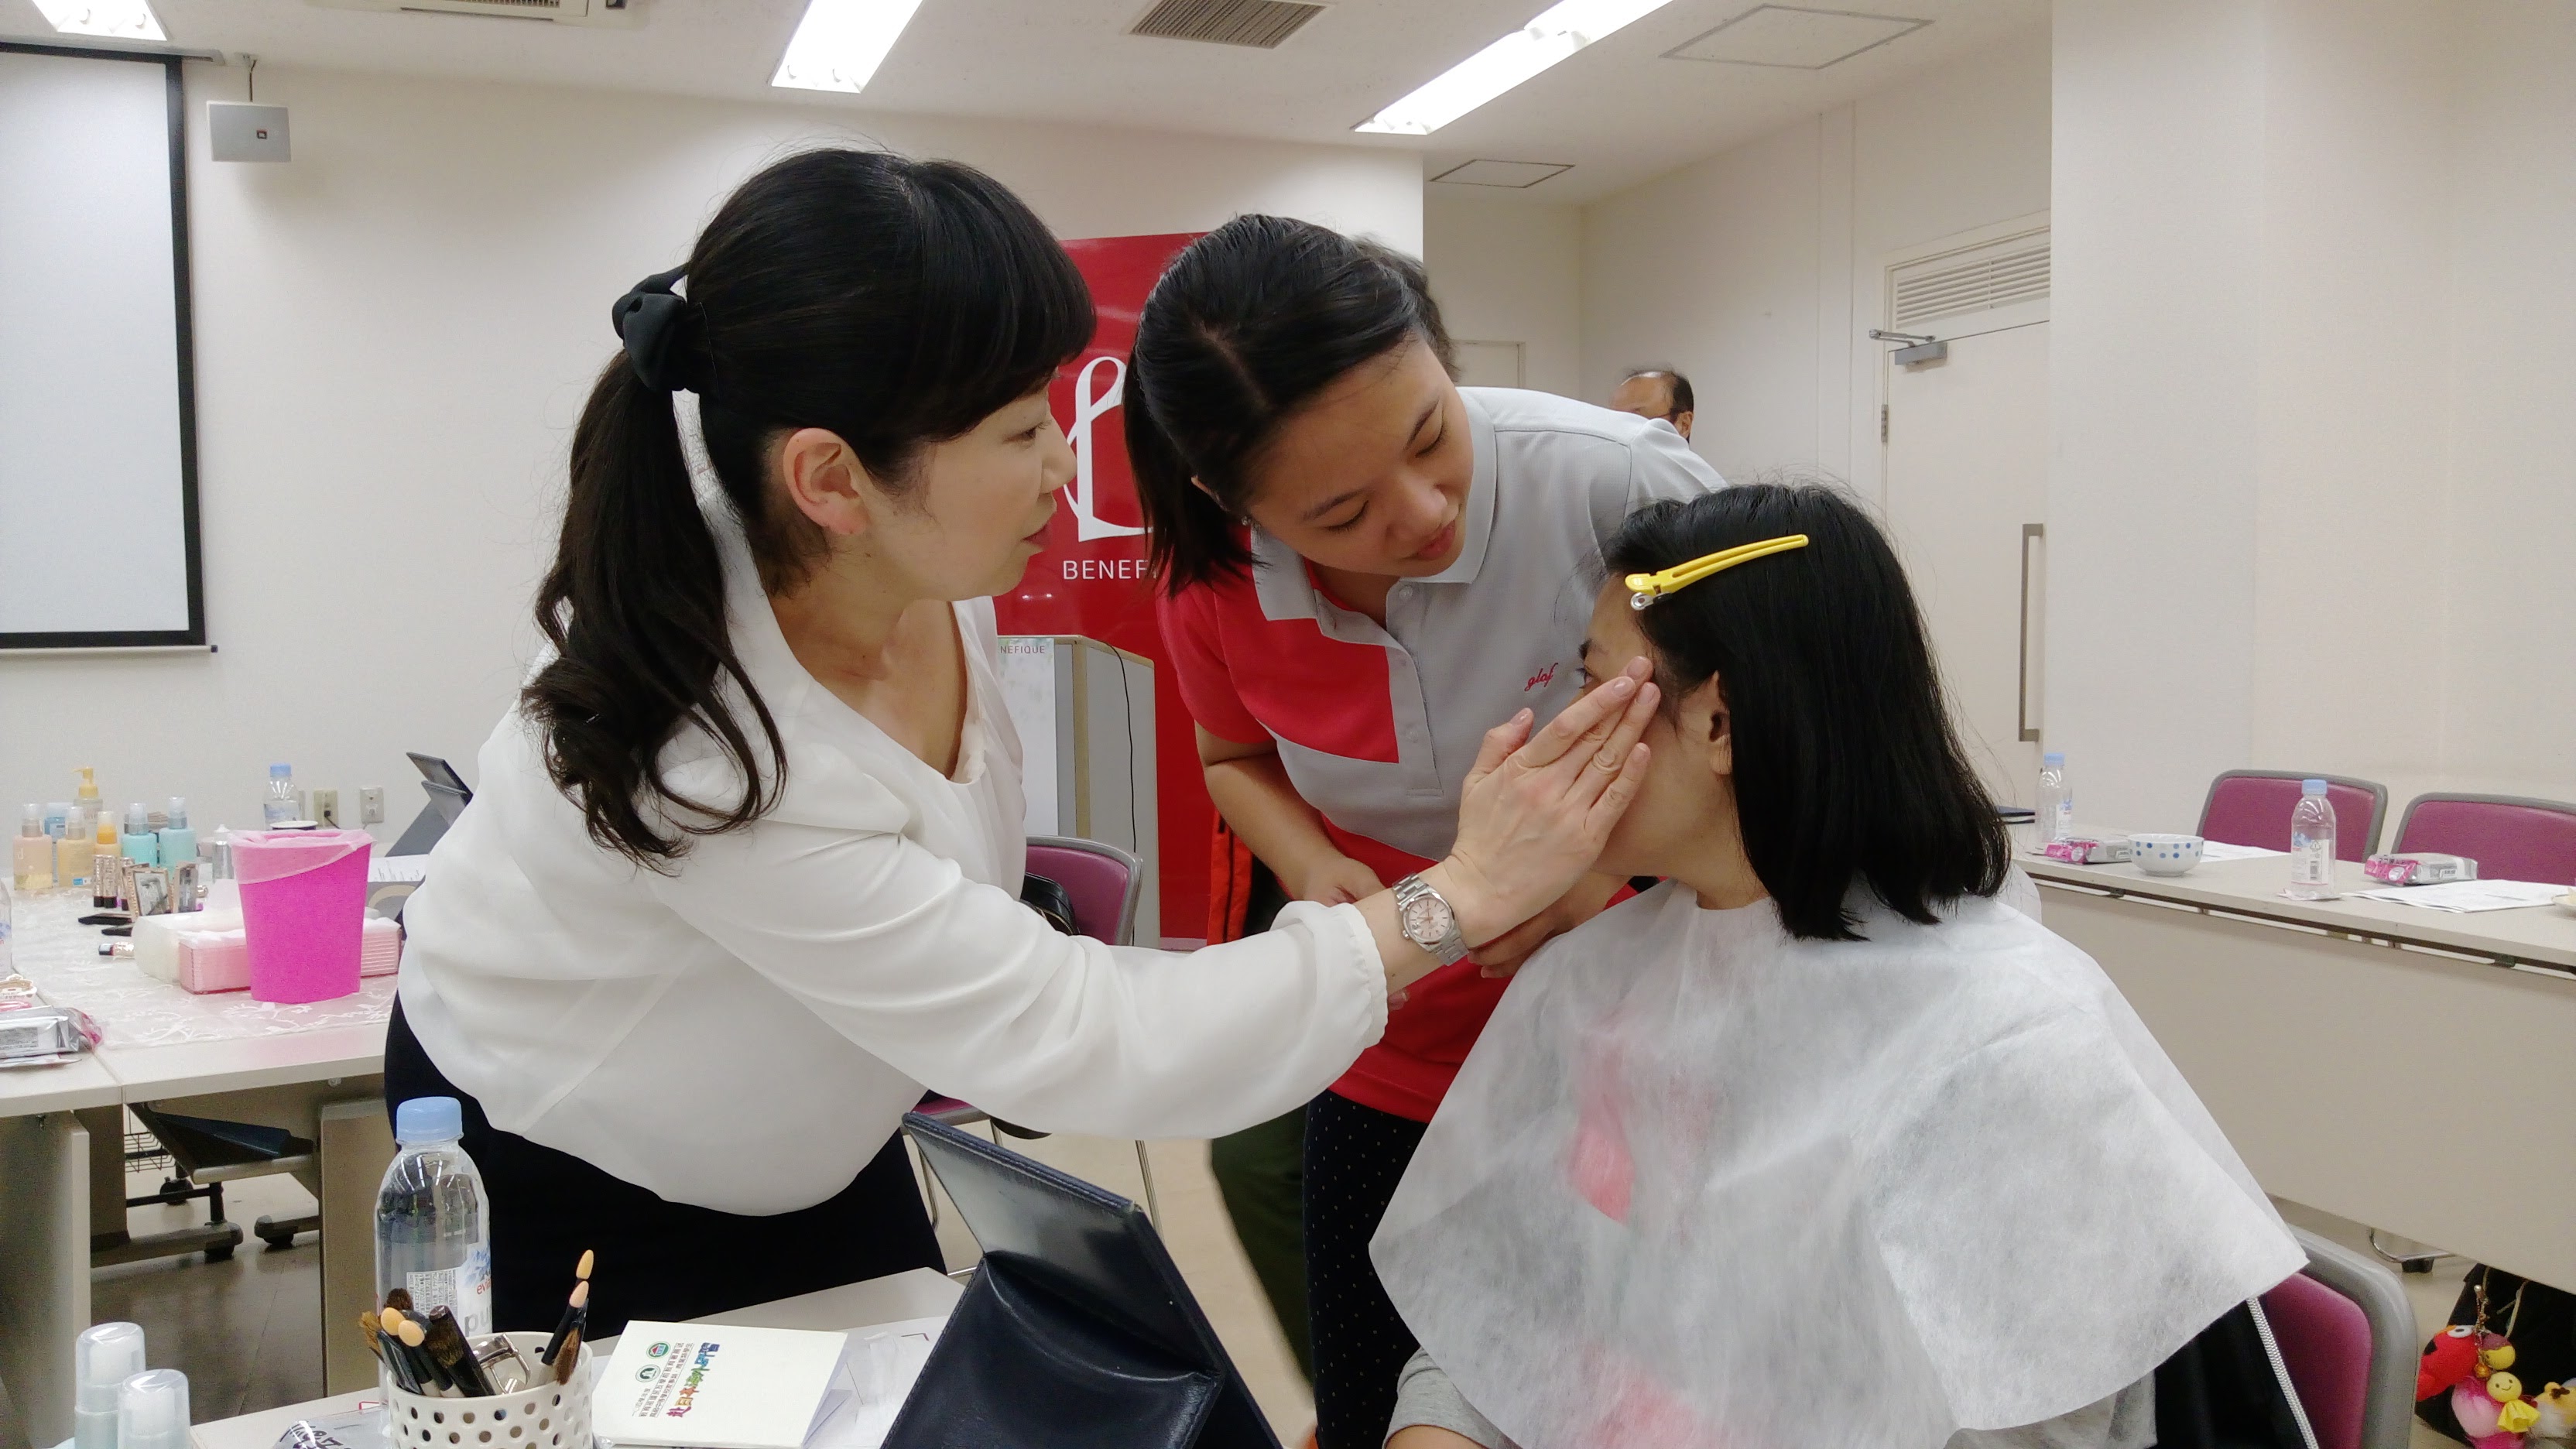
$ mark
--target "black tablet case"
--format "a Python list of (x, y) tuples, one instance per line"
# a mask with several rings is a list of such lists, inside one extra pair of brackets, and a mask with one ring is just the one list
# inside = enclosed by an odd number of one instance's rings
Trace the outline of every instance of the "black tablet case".
[(982, 1263), (952, 1314), (885, 1442), (885, 1449), (1276, 1449), (1279, 1444), (1145, 1215), (1130, 1201), (916, 1113), (905, 1126), (984, 1251)]

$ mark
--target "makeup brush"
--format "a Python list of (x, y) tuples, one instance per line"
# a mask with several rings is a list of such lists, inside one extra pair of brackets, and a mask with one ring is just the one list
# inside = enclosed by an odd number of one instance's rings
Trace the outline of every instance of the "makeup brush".
[(443, 1390), (461, 1393), (462, 1388), (426, 1346), (427, 1330), (418, 1320), (406, 1318), (397, 1336), (404, 1347), (425, 1370), (423, 1376), (425, 1381), (434, 1382)]
[(568, 1383), (580, 1356), (581, 1344), (587, 1320), (586, 1306), (577, 1314), (552, 1363), (554, 1381), (559, 1385)]
[(586, 1308), (594, 1257), (593, 1251), (586, 1250), (577, 1265), (575, 1286), (557, 1326), (540, 1355), (541, 1363), (551, 1366), (578, 1314)]
[(484, 1373), (451, 1309), (443, 1304), (431, 1309), (424, 1331), (426, 1351), (466, 1397), (488, 1397), (497, 1392)]
[(391, 1349), (402, 1357), (421, 1386), (416, 1392), (430, 1395), (450, 1385), (446, 1375), (425, 1351), (425, 1329), (398, 1309), (389, 1307), (382, 1311), (381, 1321)]

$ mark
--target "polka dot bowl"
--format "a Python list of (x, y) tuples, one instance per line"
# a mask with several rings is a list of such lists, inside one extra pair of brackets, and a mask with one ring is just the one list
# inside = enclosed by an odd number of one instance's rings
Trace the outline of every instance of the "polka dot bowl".
[[(591, 1390), (595, 1369), (589, 1344), (583, 1343), (569, 1383), (546, 1382), (525, 1390), (483, 1398), (435, 1398), (406, 1393), (380, 1374), (387, 1405), (386, 1449), (592, 1449)], [(531, 1370), (544, 1371), (537, 1361), (549, 1333), (510, 1333), (505, 1335)]]
[(2180, 876), (2192, 870), (2200, 862), (2203, 838), (2195, 835), (2132, 833), (2130, 861), (2143, 873), (2160, 876)]

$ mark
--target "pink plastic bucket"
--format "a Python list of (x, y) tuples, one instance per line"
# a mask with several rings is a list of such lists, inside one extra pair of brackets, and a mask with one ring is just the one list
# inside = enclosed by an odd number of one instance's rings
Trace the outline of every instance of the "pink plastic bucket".
[(239, 833), (231, 838), (244, 915), (251, 993), (256, 1000), (282, 1003), (316, 1002), (352, 994), (359, 986), (365, 896), (372, 837), (362, 831), (282, 831)]

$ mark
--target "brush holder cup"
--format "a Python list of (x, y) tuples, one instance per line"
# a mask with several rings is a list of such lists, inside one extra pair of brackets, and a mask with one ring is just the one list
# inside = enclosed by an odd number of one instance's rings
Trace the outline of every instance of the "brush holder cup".
[[(404, 1392), (380, 1369), (380, 1381), (388, 1403), (385, 1433), (387, 1449), (592, 1449), (592, 1381), (597, 1369), (588, 1343), (582, 1343), (570, 1381), (558, 1385), (549, 1380), (531, 1388), (494, 1396), (473, 1398), (428, 1397)], [(530, 1369), (545, 1372), (537, 1360), (550, 1334), (512, 1332), (504, 1335)]]

